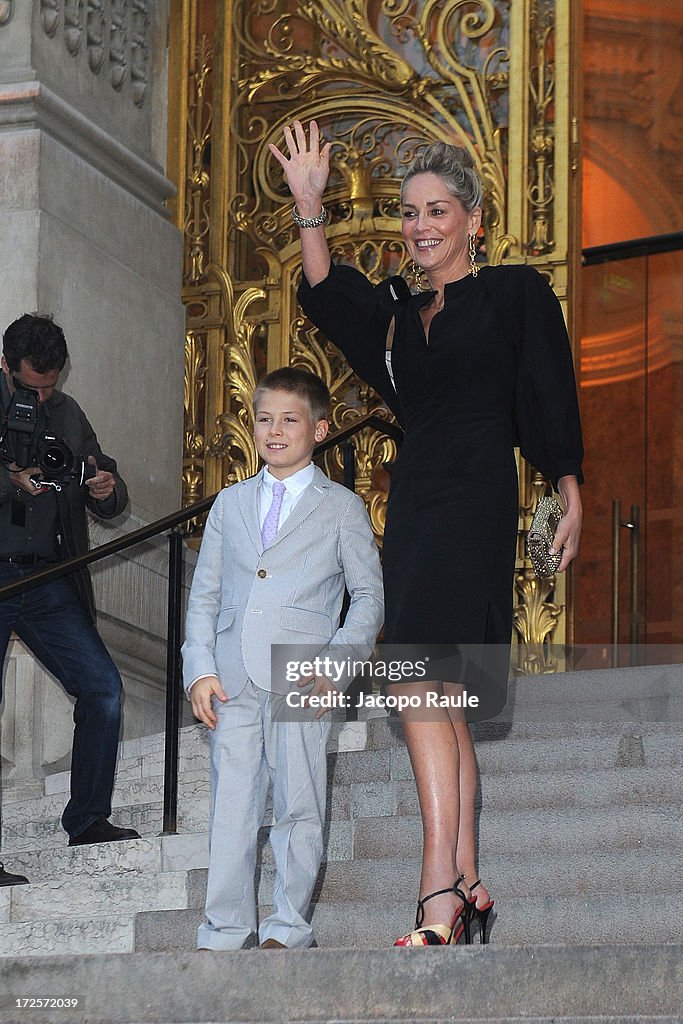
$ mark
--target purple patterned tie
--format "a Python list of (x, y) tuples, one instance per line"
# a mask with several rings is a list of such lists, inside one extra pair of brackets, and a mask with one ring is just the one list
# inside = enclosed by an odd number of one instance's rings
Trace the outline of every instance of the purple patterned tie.
[(274, 482), (272, 489), (273, 496), (271, 504), (264, 521), (261, 531), (262, 540), (264, 548), (268, 547), (272, 542), (277, 534), (279, 518), (284, 495), (286, 488), (282, 482)]

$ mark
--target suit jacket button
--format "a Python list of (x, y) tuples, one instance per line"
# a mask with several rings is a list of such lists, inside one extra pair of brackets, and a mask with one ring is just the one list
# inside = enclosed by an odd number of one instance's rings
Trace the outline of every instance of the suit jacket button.
[(265, 569), (259, 569), (257, 573), (257, 576), (262, 579), (267, 577), (267, 573)]

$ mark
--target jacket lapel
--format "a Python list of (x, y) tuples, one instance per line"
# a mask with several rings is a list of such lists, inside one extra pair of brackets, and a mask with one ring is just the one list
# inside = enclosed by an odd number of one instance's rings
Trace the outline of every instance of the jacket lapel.
[(304, 520), (322, 502), (329, 492), (330, 487), (329, 480), (322, 471), (315, 467), (315, 474), (313, 480), (303, 493), (292, 511), (278, 532), (270, 547), (273, 547), (290, 535)]
[(263, 553), (263, 547), (259, 525), (258, 502), (259, 483), (261, 479), (261, 472), (255, 476), (248, 479), (238, 486), (238, 500), (243, 521), (249, 536), (259, 554)]

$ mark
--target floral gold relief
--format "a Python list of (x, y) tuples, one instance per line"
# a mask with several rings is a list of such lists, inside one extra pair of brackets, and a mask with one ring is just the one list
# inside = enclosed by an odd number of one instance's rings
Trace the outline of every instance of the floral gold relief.
[(515, 588), (517, 599), (514, 610), (513, 624), (519, 635), (519, 643), (516, 650), (515, 670), (521, 674), (543, 674), (555, 671), (558, 667), (558, 661), (549, 651), (549, 644), (552, 640), (562, 608), (551, 600), (554, 584), (554, 580), (538, 579), (532, 569), (525, 568), (518, 571), (515, 576)]
[[(529, 260), (553, 278), (564, 299), (567, 285), (567, 221), (563, 217), (555, 171), (558, 149), (558, 70), (558, 11), (566, 25), (569, 0), (306, 0), (204, 0), (180, 0), (171, 13), (170, 77), (185, 82), (183, 95), (170, 94), (169, 165), (176, 168), (178, 194), (173, 213), (185, 236), (185, 300), (188, 311), (184, 496), (188, 502), (257, 471), (250, 400), (259, 377), (282, 364), (301, 365), (323, 376), (332, 394), (331, 433), (372, 415), (392, 419), (378, 396), (353, 374), (338, 351), (302, 316), (295, 298), (301, 272), (298, 232), (291, 219), (291, 198), (267, 143), (283, 144), (283, 126), (315, 119), (332, 145), (332, 169), (325, 201), (331, 217), (327, 231), (334, 258), (355, 265), (377, 283), (391, 274), (411, 274), (400, 232), (399, 188), (404, 170), (422, 144), (439, 139), (465, 146), (477, 163), (486, 187), (486, 213), (479, 245), (488, 262)], [(383, 534), (391, 465), (397, 454), (394, 441), (367, 425), (354, 436), (357, 491), (364, 496), (379, 542)], [(517, 583), (516, 632), (521, 640), (543, 645), (564, 617), (556, 589), (520, 590)], [(532, 479), (530, 467), (521, 465), (519, 574), (528, 571), (522, 537), (543, 482)], [(325, 455), (325, 471), (341, 480), (343, 454), (337, 449)]]

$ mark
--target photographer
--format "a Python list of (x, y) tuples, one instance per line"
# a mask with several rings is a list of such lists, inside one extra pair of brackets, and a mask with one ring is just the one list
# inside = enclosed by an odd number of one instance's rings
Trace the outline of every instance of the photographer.
[[(112, 458), (102, 452), (90, 423), (75, 400), (55, 389), (68, 355), (64, 334), (51, 318), (27, 313), (8, 326), (3, 338), (2, 372), (0, 382), (0, 586), (88, 550), (86, 507), (99, 518), (112, 518), (125, 510), (128, 492)], [(75, 700), (70, 799), (61, 818), (69, 838), (69, 846), (139, 838), (138, 832), (109, 823), (120, 723), (121, 678), (95, 627), (95, 608), (89, 572), (85, 567), (66, 577), (38, 586), (0, 602), (0, 666), (4, 659), (11, 632), (15, 632)], [(0, 885), (26, 882), (23, 876), (7, 874), (0, 863)]]

